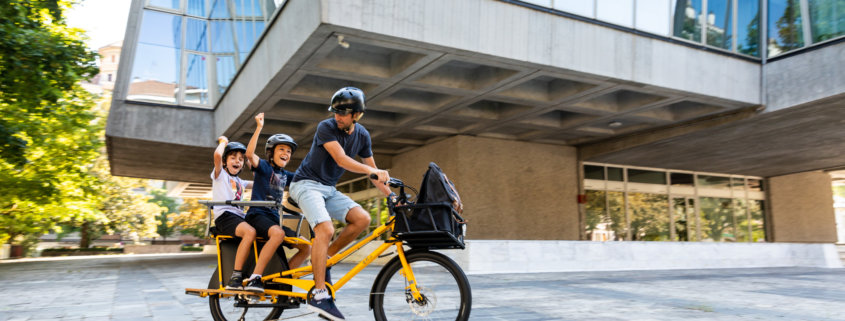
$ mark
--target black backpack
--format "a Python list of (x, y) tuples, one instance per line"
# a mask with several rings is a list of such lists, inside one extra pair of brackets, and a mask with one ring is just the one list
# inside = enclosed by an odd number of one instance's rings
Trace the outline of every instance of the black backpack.
[(461, 215), (463, 211), (462, 201), (454, 185), (436, 164), (432, 162), (424, 176), (422, 184), (418, 195), (416, 204), (405, 206), (398, 206), (395, 210), (397, 215), (396, 224), (394, 230), (398, 238), (403, 239), (411, 247), (421, 247), (433, 249), (464, 248), (464, 242), (463, 238), (465, 222)]

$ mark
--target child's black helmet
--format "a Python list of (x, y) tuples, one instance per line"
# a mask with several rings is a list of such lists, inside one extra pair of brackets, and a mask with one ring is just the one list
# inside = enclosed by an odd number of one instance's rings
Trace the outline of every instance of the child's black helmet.
[(291, 155), (295, 152), (298, 146), (293, 139), (293, 138), (288, 135), (284, 134), (275, 134), (268, 138), (265, 146), (266, 154), (268, 159), (272, 159), (273, 151), (276, 145), (281, 144), (288, 145), (291, 149)]
[[(236, 152), (241, 151), (239, 152), (245, 153), (246, 152), (246, 148), (242, 143), (238, 142), (229, 142), (224, 149), (223, 156), (223, 165), (226, 166), (226, 161), (230, 153)], [(240, 172), (240, 169), (237, 173), (233, 175), (237, 176)]]
[(333, 95), (329, 109), (329, 111), (343, 115), (358, 112), (363, 113), (365, 110), (365, 95), (361, 89), (354, 87), (345, 87), (340, 89)]

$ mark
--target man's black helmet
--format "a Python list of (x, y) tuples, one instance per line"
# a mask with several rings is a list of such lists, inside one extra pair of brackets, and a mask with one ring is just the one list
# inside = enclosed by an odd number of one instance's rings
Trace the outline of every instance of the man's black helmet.
[(329, 111), (343, 115), (358, 112), (363, 113), (365, 110), (365, 96), (362, 90), (354, 87), (345, 87), (340, 89), (333, 95), (329, 109)]
[(284, 134), (275, 134), (268, 138), (265, 146), (266, 154), (268, 159), (272, 160), (273, 151), (276, 145), (281, 144), (288, 145), (291, 149), (291, 155), (295, 152), (298, 146), (293, 139), (293, 138), (288, 135)]

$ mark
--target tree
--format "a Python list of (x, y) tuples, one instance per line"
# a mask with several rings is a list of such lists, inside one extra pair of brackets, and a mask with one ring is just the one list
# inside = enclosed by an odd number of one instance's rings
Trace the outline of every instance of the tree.
[(0, 193), (4, 196), (0, 201), (0, 244), (19, 237), (39, 235), (54, 229), (61, 224), (88, 217), (96, 217), (96, 179), (91, 172), (103, 143), (101, 138), (104, 126), (102, 115), (93, 110), (93, 97), (78, 85), (78, 81), (89, 78), (98, 72), (95, 62), (96, 53), (88, 50), (84, 44), (82, 31), (66, 27), (61, 11), (69, 7), (72, 2), (59, 0), (29, 1), (4, 0), (0, 5), (0, 84), (0, 170)]
[(189, 234), (200, 238), (205, 237), (208, 215), (207, 207), (199, 203), (197, 198), (189, 198), (184, 199), (184, 203), (179, 206), (178, 213), (172, 216), (172, 226), (177, 229), (183, 234)]
[(787, 0), (787, 5), (782, 16), (776, 21), (777, 32), (779, 39), (777, 46), (782, 52), (786, 52), (795, 49), (803, 47), (804, 43), (800, 7), (798, 0)]
[(170, 221), (172, 214), (177, 213), (178, 205), (174, 199), (166, 195), (166, 190), (162, 189), (154, 189), (149, 192), (152, 197), (151, 202), (156, 204), (161, 207), (161, 211), (156, 217), (158, 223), (157, 232), (164, 240), (175, 232), (175, 227)]

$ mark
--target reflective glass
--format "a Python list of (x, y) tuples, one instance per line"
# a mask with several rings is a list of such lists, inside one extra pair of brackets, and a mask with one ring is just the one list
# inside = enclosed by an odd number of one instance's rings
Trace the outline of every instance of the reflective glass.
[(624, 241), (627, 237), (627, 228), (625, 214), (624, 192), (614, 192), (608, 191), (607, 194), (608, 214), (610, 218), (610, 230), (612, 231), (611, 240), (618, 241)]
[(138, 44), (136, 48), (135, 59), (133, 63), (131, 80), (128, 89), (127, 100), (147, 101), (172, 104), (177, 102), (176, 90), (179, 85), (179, 77), (181, 57), (181, 17), (174, 15), (148, 10), (144, 10)]
[(694, 186), (694, 175), (685, 173), (670, 173), (670, 177), (671, 185), (676, 186), (687, 186), (691, 187)]
[(730, 184), (730, 178), (728, 177), (717, 176), (705, 175), (697, 175), (697, 186), (700, 188), (713, 188), (728, 189)]
[(245, 60), (248, 54), (254, 46), (257, 39), (264, 27), (264, 23), (261, 21), (236, 21), (235, 26), (238, 44), (237, 42), (241, 63)]
[(700, 202), (701, 222), (700, 226), (703, 241), (732, 242), (736, 240), (734, 225), (733, 201), (729, 198), (701, 197)]
[(218, 97), (223, 94), (230, 84), (236, 73), (236, 69), (235, 60), (233, 56), (217, 56), (216, 61), (217, 82), (218, 92), (219, 93)]
[(204, 55), (188, 54), (187, 60), (185, 82), (185, 90), (184, 100), (187, 103), (202, 104), (208, 104), (209, 102), (208, 80), (207, 65), (206, 58)]
[(732, 14), (731, 1), (727, 0), (707, 0), (707, 7), (708, 12), (707, 17), (707, 30), (706, 35), (707, 39), (706, 43), (711, 46), (717, 47), (730, 50), (732, 47)]
[(163, 8), (173, 9), (177, 10), (180, 9), (180, 0), (149, 0), (149, 5), (152, 6)]
[(206, 16), (206, 0), (187, 0), (187, 13), (191, 15), (199, 16), (204, 17)]
[(210, 0), (210, 7), (211, 9), (210, 18), (230, 18), (231, 16), (228, 9), (227, 4), (228, 1), (224, 0)]
[(764, 191), (763, 184), (762, 180), (758, 179), (754, 179), (748, 178), (748, 183), (749, 191), (754, 191), (759, 192)]
[(628, 181), (635, 183), (661, 184), (666, 184), (666, 177), (665, 172), (660, 172), (656, 171), (633, 169), (628, 169)]
[(595, 17), (594, 11), (595, 7), (593, 0), (580, 0), (576, 1), (554, 1), (554, 9), (563, 11), (586, 17), (593, 18)]
[(736, 230), (736, 242), (749, 242), (749, 234), (750, 230), (748, 212), (746, 206), (746, 201), (743, 199), (734, 199), (734, 215)]
[(586, 165), (584, 167), (584, 174), (586, 179), (589, 179), (604, 180), (604, 167), (602, 166)]
[(633, 27), (633, 0), (596, 0), (596, 19), (627, 27)]
[(615, 239), (615, 235), (612, 229), (613, 222), (608, 214), (606, 207), (606, 196), (605, 191), (586, 190), (587, 203), (585, 205), (586, 218), (585, 216), (585, 234), (587, 240), (596, 241), (607, 241)]
[(673, 5), (673, 36), (686, 39), (701, 43), (701, 21), (700, 16), (702, 13), (702, 0), (677, 0)]
[(636, 1), (636, 25), (636, 29), (661, 35), (669, 35), (670, 29), (669, 25), (670, 19), (670, 0), (651, 0), (647, 1)]
[(813, 42), (820, 42), (840, 36), (845, 35), (845, 0), (808, 0), (809, 12)]
[(262, 12), (260, 8), (260, 0), (231, 0), (234, 6), (235, 10), (235, 15), (238, 17), (262, 17)]
[(760, 56), (759, 44), (760, 42), (760, 1), (738, 1), (737, 5), (738, 9), (737, 14), (737, 52), (758, 57)]
[[(730, 182), (731, 189), (735, 191), (733, 195), (735, 197), (743, 197), (745, 196), (741, 193), (745, 190), (745, 183), (743, 178), (740, 178), (735, 177), (731, 178), (731, 184)], [(736, 193), (736, 192), (740, 192), (740, 193)]]
[(629, 193), (628, 198), (631, 215), (630, 228), (633, 241), (669, 241), (670, 231), (668, 205), (668, 196), (664, 194), (638, 193)]
[(187, 50), (206, 52), (208, 51), (207, 40), (208, 36), (207, 29), (207, 22), (203, 20), (188, 18), (186, 29), (186, 38), (185, 42)]
[(695, 216), (694, 200), (690, 198), (673, 198), (673, 216), (675, 228), (675, 241), (697, 241)]
[(803, 47), (804, 43), (802, 25), (802, 19), (799, 0), (768, 0), (768, 56), (774, 56), (792, 50)]
[(147, 101), (165, 103), (176, 103), (176, 89), (178, 86), (180, 59), (180, 50), (166, 47), (139, 43), (136, 49), (135, 59), (132, 68), (132, 78), (128, 88), (127, 100)]
[(611, 167), (607, 167), (607, 180), (612, 181), (623, 181), (623, 169), (621, 168)]
[(211, 33), (211, 48), (213, 53), (231, 53), (235, 52), (235, 47), (232, 27), (232, 23), (229, 21), (210, 21)]
[(748, 208), (750, 216), (751, 234), (751, 242), (765, 242), (766, 240), (765, 236), (764, 215), (764, 201), (760, 200), (750, 200), (748, 203)]

